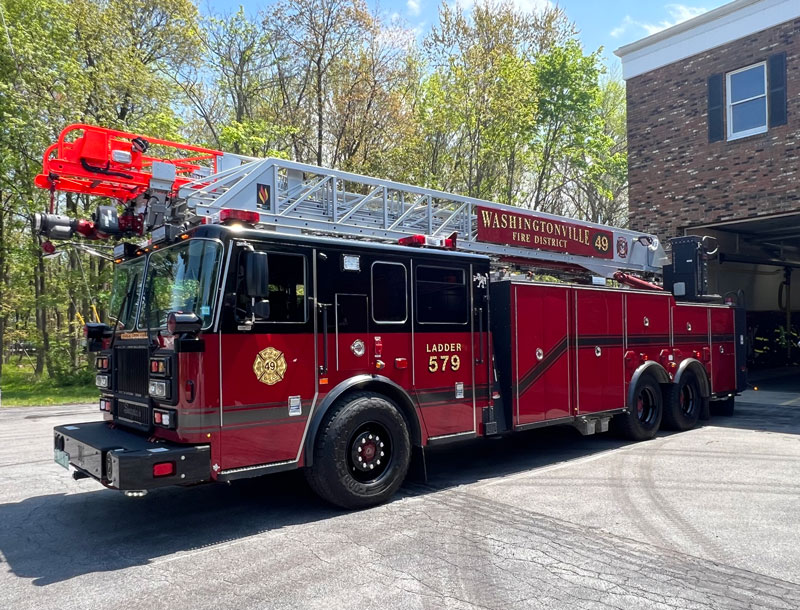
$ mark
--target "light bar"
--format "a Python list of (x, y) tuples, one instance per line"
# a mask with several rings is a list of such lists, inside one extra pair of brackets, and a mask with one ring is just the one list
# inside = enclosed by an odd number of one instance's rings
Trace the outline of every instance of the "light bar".
[(250, 224), (255, 224), (259, 222), (260, 218), (260, 214), (255, 211), (241, 210), (225, 208), (221, 210), (219, 214), (219, 219), (221, 223), (228, 221), (238, 221)]
[(434, 247), (450, 249), (454, 249), (456, 246), (456, 242), (455, 237), (452, 236), (448, 238), (430, 236), (422, 234), (418, 234), (398, 239), (398, 244), (416, 247), (420, 247), (424, 246), (429, 247)]

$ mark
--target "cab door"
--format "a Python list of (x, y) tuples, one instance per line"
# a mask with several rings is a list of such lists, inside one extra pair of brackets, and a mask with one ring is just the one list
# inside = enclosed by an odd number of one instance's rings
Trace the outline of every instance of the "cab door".
[[(220, 326), (221, 442), (221, 470), (296, 460), (316, 390), (315, 331), (312, 308), (313, 285), (312, 270), (313, 249), (301, 246), (253, 242), (244, 247), (233, 247)], [(247, 324), (246, 313), (249, 304), (244, 296), (242, 254), (248, 247), (267, 253), (269, 272), (269, 311), (266, 317), (257, 317), (252, 325)]]
[(426, 263), (414, 259), (412, 263), (412, 282), (414, 298), (414, 390), (429, 438), (474, 433), (477, 428), (475, 382), (475, 356), (473, 302), (473, 286), (470, 264)]

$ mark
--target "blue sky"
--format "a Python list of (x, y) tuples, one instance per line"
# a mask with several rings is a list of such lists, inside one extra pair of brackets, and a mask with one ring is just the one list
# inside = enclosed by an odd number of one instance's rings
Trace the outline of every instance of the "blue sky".
[[(608, 2), (601, 0), (562, 0), (558, 3), (577, 25), (584, 48), (588, 51), (603, 47), (607, 64), (612, 70), (620, 64), (612, 52), (618, 47), (640, 39), (655, 32), (725, 4), (727, 0), (690, 0), (686, 3), (664, 2), (649, 0), (619, 0)], [(432, 0), (367, 0), (371, 7), (377, 6), (388, 16), (405, 20), (409, 27), (423, 35), (437, 20), (439, 2)], [(269, 0), (201, 0), (201, 10), (210, 7), (214, 12), (225, 13), (234, 12), (240, 4), (251, 14), (267, 8), (273, 3)], [(548, 0), (510, 0), (521, 10), (535, 10), (539, 7), (548, 4)], [(450, 2), (458, 2), (467, 9), (475, 0), (446, 0)]]

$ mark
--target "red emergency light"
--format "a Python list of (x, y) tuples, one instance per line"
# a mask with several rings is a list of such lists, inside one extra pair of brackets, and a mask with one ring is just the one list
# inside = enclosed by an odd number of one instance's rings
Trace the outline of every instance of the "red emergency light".
[(457, 233), (453, 233), (450, 237), (446, 238), (430, 236), (422, 234), (418, 234), (405, 237), (399, 239), (398, 242), (401, 245), (420, 247), (424, 246), (429, 247), (434, 247), (450, 249), (455, 249), (457, 244)]
[(220, 211), (219, 218), (220, 222), (224, 223), (227, 221), (238, 221), (243, 223), (252, 224), (258, 223), (260, 219), (260, 215), (258, 212), (254, 211), (231, 209), (226, 208)]

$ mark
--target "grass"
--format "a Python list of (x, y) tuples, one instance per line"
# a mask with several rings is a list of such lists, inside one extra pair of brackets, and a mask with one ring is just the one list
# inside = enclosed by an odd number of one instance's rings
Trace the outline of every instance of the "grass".
[(38, 382), (34, 378), (32, 367), (28, 364), (17, 364), (13, 362), (4, 364), (2, 370), (2, 379), (0, 386), (2, 393), (2, 407), (23, 406), (58, 405), (80, 403), (92, 403), (98, 400), (99, 393), (94, 384), (83, 379), (66, 381), (49, 378), (45, 373)]

